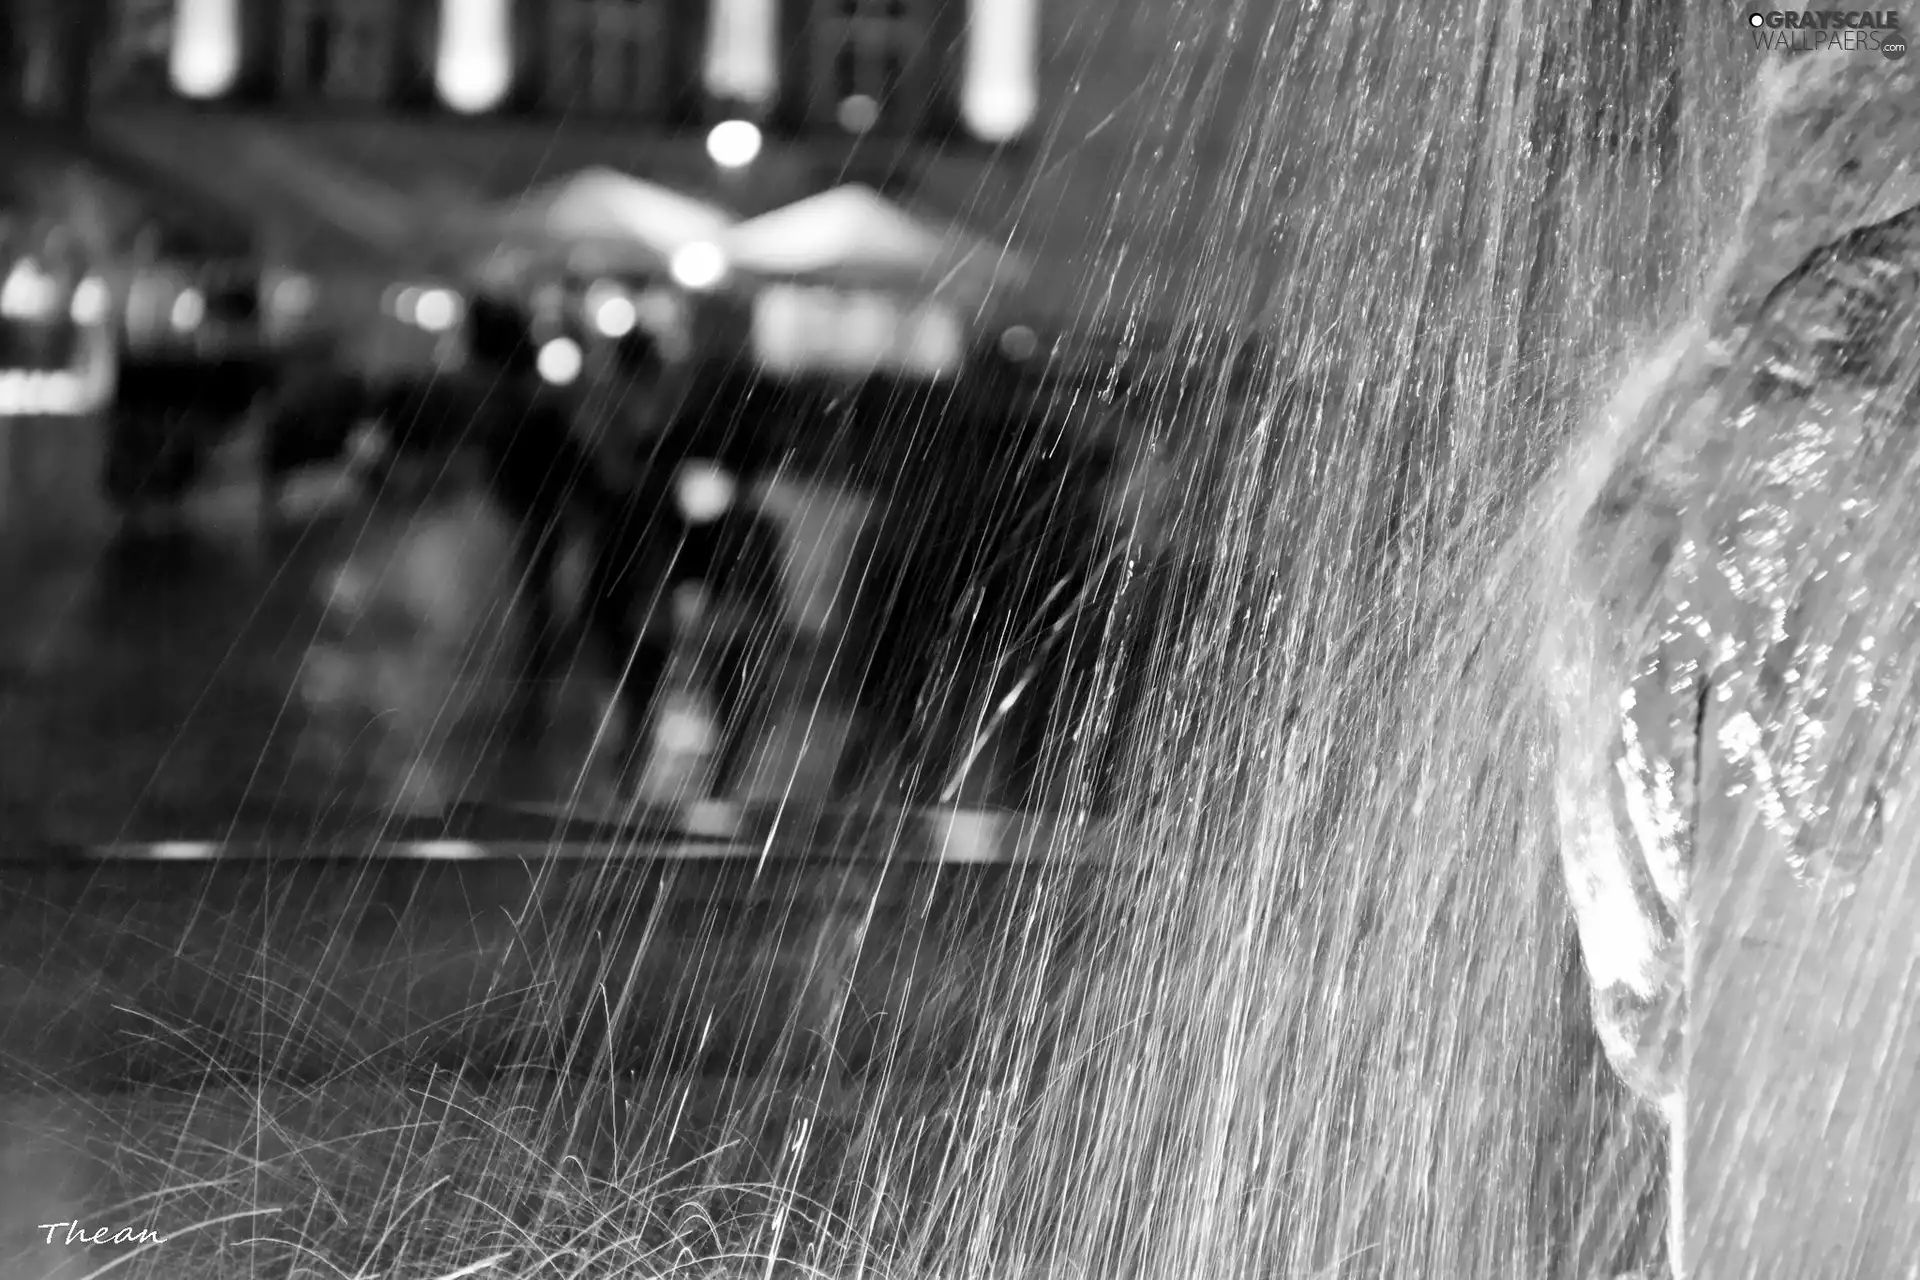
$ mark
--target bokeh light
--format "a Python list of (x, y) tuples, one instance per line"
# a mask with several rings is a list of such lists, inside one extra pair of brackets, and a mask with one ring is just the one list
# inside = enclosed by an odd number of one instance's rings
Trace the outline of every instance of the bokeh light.
[(70, 304), (70, 315), (75, 324), (90, 327), (104, 322), (108, 317), (111, 307), (111, 292), (105, 283), (97, 277), (90, 276), (83, 279), (75, 288)]
[(1014, 141), (1031, 126), (1038, 109), (1039, 24), (1036, 0), (969, 0), (965, 66), (961, 98), (962, 118), (968, 130), (981, 141), (996, 144)]
[(447, 290), (435, 288), (422, 291), (413, 306), (413, 317), (416, 324), (429, 332), (438, 333), (448, 331), (458, 322), (460, 310), (457, 299)]
[(693, 524), (706, 524), (718, 519), (731, 509), (737, 500), (738, 483), (729, 472), (713, 463), (704, 461), (691, 461), (682, 465), (675, 478), (676, 502), (685, 518)]
[(753, 123), (743, 120), (729, 120), (716, 125), (706, 138), (709, 157), (720, 167), (734, 169), (747, 167), (758, 157), (762, 148), (762, 133)]
[(726, 257), (722, 250), (712, 242), (699, 241), (685, 246), (673, 255), (671, 270), (674, 280), (684, 288), (695, 291), (711, 290), (725, 279), (728, 268)]
[(592, 310), (593, 323), (597, 331), (608, 338), (620, 338), (633, 331), (638, 319), (636, 309), (631, 299), (621, 296), (603, 298)]
[(578, 378), (584, 366), (583, 352), (575, 341), (565, 336), (548, 340), (539, 350), (536, 360), (537, 371), (543, 380), (555, 386), (569, 386)]
[(206, 303), (204, 297), (198, 289), (188, 288), (181, 291), (174, 300), (169, 315), (171, 326), (178, 331), (185, 332), (198, 328), (206, 319)]
[(848, 133), (861, 134), (870, 130), (879, 122), (880, 108), (878, 102), (868, 95), (860, 94), (845, 98), (837, 108), (836, 117), (842, 128)]
[(169, 56), (169, 74), (174, 87), (182, 96), (198, 99), (212, 99), (227, 93), (238, 79), (241, 61), (239, 0), (178, 0), (174, 17), (175, 25)]
[(436, 85), (441, 98), (451, 109), (466, 114), (480, 114), (500, 105), (509, 90), (512, 78), (511, 55), (512, 38), (510, 0), (442, 0), (440, 37), (436, 66)]

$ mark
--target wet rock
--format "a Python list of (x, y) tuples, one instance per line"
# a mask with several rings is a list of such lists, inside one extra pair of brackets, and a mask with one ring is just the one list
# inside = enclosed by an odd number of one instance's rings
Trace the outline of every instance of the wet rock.
[(1919, 1103), (1898, 1067), (1912, 995), (1898, 979), (1915, 963), (1912, 880), (1894, 818), (1920, 716), (1920, 580), (1909, 555), (1920, 499), (1912, 382), (1920, 346), (1920, 71), (1907, 62), (1838, 51), (1771, 64), (1763, 78), (1744, 209), (1698, 318), (1626, 381), (1571, 475), (1568, 593), (1554, 654), (1562, 724), (1562, 850), (1602, 1039), (1620, 1076), (1674, 1127), (1674, 1248), (1707, 1275), (1887, 1274), (1916, 1221), (1911, 1151), (1861, 1139), (1857, 1117), (1873, 1113), (1904, 1135)]
[(1815, 249), (1920, 202), (1920, 62), (1828, 50), (1768, 62), (1756, 90), (1756, 145), (1748, 160), (1745, 197), (1740, 222), (1717, 269), (1712, 295), (1716, 334), (1753, 322), (1769, 292)]

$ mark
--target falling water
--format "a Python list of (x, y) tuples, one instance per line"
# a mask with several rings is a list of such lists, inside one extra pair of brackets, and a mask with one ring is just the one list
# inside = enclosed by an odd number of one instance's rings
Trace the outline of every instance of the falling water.
[(1191, 503), (1218, 566), (1196, 636), (1167, 658), (1158, 722), (1139, 766), (1167, 803), (1134, 819), (1136, 867), (1101, 905), (1111, 945), (1083, 987), (1037, 1115), (982, 1189), (968, 1274), (1000, 1274), (1016, 1258), (1079, 1275), (1577, 1276), (1652, 1261), (1660, 1248), (1661, 1127), (1600, 1065), (1559, 878), (1552, 796), (1556, 756), (1538, 653), (1571, 607), (1552, 548), (1560, 512), (1581, 510), (1579, 471), (1540, 491), (1541, 475), (1586, 421), (1600, 453), (1651, 427), (1659, 383), (1692, 329), (1644, 365), (1635, 362), (1695, 306), (1717, 327), (1745, 323), (1772, 283), (1824, 240), (1912, 203), (1911, 182), (1876, 185), (1909, 154), (1871, 109), (1795, 154), (1782, 124), (1762, 165), (1740, 172), (1753, 136), (1739, 92), (1754, 71), (1731, 14), (1708, 8), (1662, 32), (1651, 9), (1616, 13), (1604, 29), (1513, 6), (1428, 6), (1389, 25), (1322, 7), (1264, 31), (1243, 12), (1224, 28), (1262, 44), (1258, 65), (1231, 99), (1195, 35), (1170, 41), (1197, 120), (1218, 101), (1273, 103), (1249, 115), (1228, 168), (1240, 181), (1193, 218), (1206, 269), (1170, 291), (1199, 316), (1242, 307), (1240, 254), (1271, 246), (1292, 289), (1272, 322), (1303, 383), (1198, 435), (1194, 474), (1226, 475), (1215, 508)]
[[(1095, 300), (1121, 313), (1158, 304), (1204, 318), (1262, 311), (1295, 378), (1247, 413), (1213, 404), (1177, 423), (1193, 462), (1187, 517), (1206, 533), (1215, 570), (1199, 623), (1165, 662), (1156, 722), (1136, 765), (1162, 803), (1131, 818), (1132, 866), (1100, 904), (1098, 963), (1075, 990), (1051, 1074), (1028, 1122), (977, 1135), (1000, 1152), (971, 1194), (965, 1274), (1573, 1276), (1648, 1261), (1659, 1248), (1660, 1131), (1599, 1062), (1554, 852), (1553, 745), (1536, 661), (1552, 603), (1534, 591), (1540, 526), (1527, 518), (1529, 496), (1601, 390), (1691, 301), (1737, 208), (1741, 89), (1752, 69), (1716, 10), (1684, 22), (1628, 5), (1602, 22), (1516, 5), (1424, 5), (1387, 23), (1353, 8), (1314, 6), (1295, 19), (1180, 7), (1169, 18), (1161, 132), (1145, 129), (1127, 186), (1153, 193), (1129, 234), (1206, 264), (1182, 278), (1142, 268), (1129, 293)], [(1186, 202), (1189, 132), (1238, 112), (1221, 168), (1232, 179), (1201, 208)], [(1228, 42), (1256, 59), (1215, 55)]]

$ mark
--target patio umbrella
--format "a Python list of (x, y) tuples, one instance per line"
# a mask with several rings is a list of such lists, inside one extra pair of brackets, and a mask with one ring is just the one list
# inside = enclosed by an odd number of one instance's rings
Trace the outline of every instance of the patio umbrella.
[(690, 243), (720, 240), (734, 223), (732, 216), (716, 205), (611, 169), (592, 168), (534, 190), (497, 208), (490, 222), (503, 239), (601, 247), (611, 252), (622, 245), (643, 251), (661, 265), (670, 262), (673, 254)]
[(500, 287), (558, 271), (581, 275), (663, 274), (677, 249), (690, 241), (715, 239), (734, 219), (716, 206), (608, 169), (589, 169), (506, 200), (488, 204), (457, 190), (429, 191), (422, 201), (427, 211), (415, 252), (416, 268), (480, 279)]
[(733, 268), (750, 275), (825, 284), (927, 292), (975, 304), (994, 294), (1018, 290), (1029, 272), (1024, 258), (959, 228), (924, 219), (867, 187), (850, 183), (731, 227), (720, 241)]

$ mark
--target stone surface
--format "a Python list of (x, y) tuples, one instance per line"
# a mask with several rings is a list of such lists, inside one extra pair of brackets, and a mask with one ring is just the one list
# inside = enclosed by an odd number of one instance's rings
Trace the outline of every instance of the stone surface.
[(361, 1064), (410, 1071), (492, 1072), (520, 1060), (588, 1072), (794, 1074), (828, 1061), (847, 1071), (881, 1067), (933, 1075), (955, 1066), (993, 1000), (997, 927), (1033, 897), (1082, 892), (1096, 869), (843, 861), (825, 849), (809, 860), (606, 858), (444, 860), (394, 858), (0, 863), (0, 1058), (11, 1088), (52, 1080), (104, 1089), (216, 1079), (315, 1080)]
[(1688, 1073), (1691, 1095), (1684, 1171), (1687, 1267), (1689, 1280), (1796, 1280), (1800, 1277), (1911, 1278), (1920, 1266), (1920, 874), (1911, 819), (1891, 835), (1888, 854), (1869, 863), (1851, 898), (1813, 891), (1793, 875), (1788, 851), (1746, 805), (1728, 798), (1703, 808), (1701, 838), (1714, 857), (1696, 882), (1698, 923)]
[[(1572, 598), (1560, 603), (1567, 634), (1562, 780), (1567, 869), (1603, 1036), (1620, 1071), (1676, 1124), (1671, 1214), (1690, 1278), (1908, 1275), (1920, 1216), (1915, 1021), (1920, 950), (1908, 809), (1916, 584), (1907, 555), (1913, 518), (1912, 367), (1917, 273), (1911, 135), (1917, 85), (1910, 63), (1835, 51), (1764, 68), (1744, 202), (1697, 316), (1621, 386), (1589, 443), (1601, 461), (1573, 479)], [(1813, 251), (1898, 214), (1899, 218), (1831, 255)]]
[(1920, 202), (1920, 62), (1859, 53), (1833, 51), (1768, 59), (1756, 88), (1761, 119), (1745, 173), (1745, 206), (1720, 263), (1714, 288), (1716, 328), (1750, 323), (1767, 293), (1812, 251), (1854, 229), (1881, 221)]

